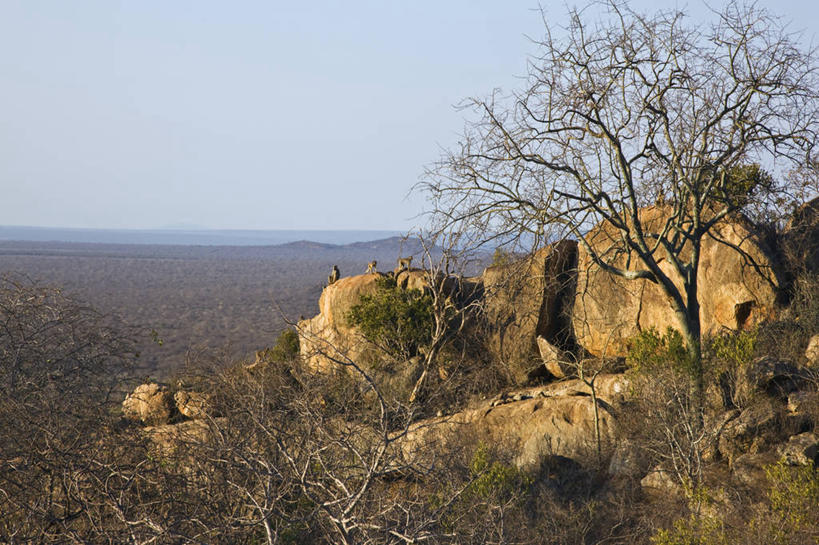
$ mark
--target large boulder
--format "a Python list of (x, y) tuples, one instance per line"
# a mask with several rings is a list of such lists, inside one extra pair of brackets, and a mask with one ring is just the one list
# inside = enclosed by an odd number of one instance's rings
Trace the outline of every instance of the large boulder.
[[(500, 404), (492, 402), (451, 415), (422, 421), (412, 425), (407, 434), (399, 443), (407, 459), (434, 459), (452, 446), (452, 441), (472, 440), (500, 446), (513, 460), (518, 467), (524, 470), (535, 470), (550, 456), (561, 456), (585, 464), (595, 459), (596, 445), (595, 419), (592, 401), (588, 395), (558, 395), (550, 397), (543, 395), (517, 395)], [(604, 448), (612, 446), (614, 438), (614, 419), (605, 402), (601, 402), (598, 408), (601, 443)]]
[(134, 391), (127, 395), (122, 404), (123, 416), (130, 420), (137, 421), (150, 426), (164, 425), (170, 421), (175, 411), (175, 405), (172, 393), (164, 386), (154, 383), (138, 385)]
[(518, 383), (525, 382), (535, 368), (542, 367), (537, 339), (539, 337), (559, 347), (564, 347), (572, 341), (569, 316), (570, 300), (574, 290), (574, 269), (577, 253), (577, 242), (567, 240), (543, 248), (527, 259), (511, 264), (488, 267), (482, 275), (485, 293), (485, 311), (489, 327), (489, 346), (491, 354), (509, 367)]
[(149, 440), (155, 453), (164, 457), (183, 456), (175, 461), (183, 463), (183, 470), (193, 465), (191, 447), (195, 447), (206, 443), (212, 435), (213, 424), (225, 424), (221, 418), (213, 421), (197, 420), (189, 420), (174, 424), (166, 424), (147, 427), (143, 430)]
[(403, 289), (416, 289), (422, 291), (428, 287), (428, 277), (426, 272), (420, 269), (410, 268), (412, 269), (402, 269), (395, 273), (395, 278), (397, 286)]
[[(737, 217), (719, 223), (702, 242), (698, 281), (702, 334), (709, 335), (724, 330), (740, 330), (749, 329), (774, 316), (777, 306), (778, 278), (773, 259), (761, 239), (744, 219)], [(662, 333), (669, 327), (680, 329), (668, 298), (657, 285), (647, 280), (628, 280), (605, 271), (595, 264), (590, 254), (581, 243), (578, 251), (577, 286), (572, 315), (575, 336), (580, 345), (595, 355), (621, 356), (626, 354), (628, 340), (643, 330), (654, 327)], [(590, 230), (585, 240), (597, 253), (616, 266), (633, 270), (644, 268), (634, 253), (619, 252), (619, 233), (607, 223)], [(662, 207), (650, 207), (641, 210), (641, 220), (647, 231), (659, 229), (670, 211)], [(681, 288), (681, 281), (666, 259), (660, 259), (659, 267)], [(681, 256), (686, 259), (690, 249), (684, 248)]]
[[(324, 288), (319, 300), (319, 314), (312, 318), (299, 321), (298, 328), (300, 356), (309, 367), (317, 371), (339, 370), (339, 363), (353, 362), (366, 368), (378, 361), (379, 356), (375, 347), (364, 340), (358, 329), (349, 322), (348, 315), (353, 306), (359, 303), (362, 296), (377, 293), (377, 280), (386, 275), (377, 273), (345, 277)], [(441, 274), (435, 282), (441, 282), (441, 293), (454, 299), (456, 305), (465, 305), (482, 296), (482, 279), (445, 277)], [(425, 271), (417, 269), (400, 270), (395, 276), (396, 284), (401, 289), (425, 291), (431, 286), (429, 276)]]
[(685, 492), (680, 484), (671, 472), (665, 469), (661, 466), (656, 466), (649, 471), (640, 481), (640, 485), (644, 493), (650, 496), (671, 497), (683, 497)]
[(777, 453), (771, 449), (767, 451), (741, 454), (736, 459), (732, 461), (731, 472), (735, 480), (752, 489), (760, 490), (768, 487), (769, 485), (766, 475), (766, 468), (779, 461), (779, 457)]
[(358, 303), (362, 295), (375, 293), (377, 289), (376, 280), (384, 275), (379, 273), (344, 277), (323, 289), (319, 302), (319, 314), (312, 318), (300, 321), (298, 326), (300, 353), (304, 362), (311, 368), (318, 371), (325, 371), (339, 369), (334, 360), (345, 362), (349, 360), (359, 362), (365, 359), (367, 351), (371, 350), (368, 344), (363, 342), (357, 329), (349, 323), (347, 316), (351, 308)]
[(546, 370), (553, 376), (557, 378), (564, 378), (572, 374), (574, 369), (571, 360), (571, 356), (567, 354), (562, 350), (551, 343), (542, 336), (538, 336), (536, 340), (541, 361)]

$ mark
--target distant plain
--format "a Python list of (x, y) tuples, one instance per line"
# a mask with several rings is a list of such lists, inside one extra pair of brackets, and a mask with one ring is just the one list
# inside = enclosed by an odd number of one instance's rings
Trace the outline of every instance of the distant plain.
[[(0, 274), (24, 275), (32, 280), (59, 286), (105, 313), (117, 316), (130, 325), (139, 326), (138, 347), (141, 352), (136, 373), (164, 378), (185, 364), (186, 358), (204, 348), (224, 349), (230, 358), (252, 357), (253, 352), (272, 345), (289, 322), (318, 313), (318, 300), (332, 265), (337, 263), (343, 276), (364, 273), (368, 261), (377, 259), (381, 271), (392, 270), (396, 257), (418, 252), (399, 237), (353, 243), (349, 237), (384, 234), (369, 232), (341, 232), (331, 239), (342, 243), (297, 241), (265, 246), (231, 245), (136, 244), (29, 240), (0, 240)], [(0, 239), (9, 234), (0, 227)]]

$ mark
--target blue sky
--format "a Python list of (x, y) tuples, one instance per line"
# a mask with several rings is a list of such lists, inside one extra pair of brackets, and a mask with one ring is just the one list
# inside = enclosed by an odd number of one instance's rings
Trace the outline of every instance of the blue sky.
[[(449, 0), (312, 2), (171, 0), (89, 1), (0, 0), (0, 225), (110, 228), (201, 227), (223, 229), (409, 229), (424, 205), (422, 196), (406, 196), (425, 167), (456, 141), (465, 115), (452, 107), (465, 97), (518, 86), (528, 55), (537, 51), (528, 38), (543, 33), (536, 1)], [(812, 2), (764, 1), (813, 39), (819, 27), (819, 8)], [(542, 3), (549, 21), (565, 21), (565, 3)], [(702, 2), (682, 3), (696, 19), (708, 12)], [(640, 10), (675, 5), (643, 1), (632, 4)]]

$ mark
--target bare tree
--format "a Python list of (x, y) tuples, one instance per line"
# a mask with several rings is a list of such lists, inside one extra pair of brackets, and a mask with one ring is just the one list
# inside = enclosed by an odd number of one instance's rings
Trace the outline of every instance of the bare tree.
[(699, 489), (703, 479), (704, 453), (719, 431), (701, 424), (702, 406), (690, 387), (690, 378), (672, 366), (652, 368), (649, 373), (640, 373), (634, 377), (634, 387), (637, 393), (634, 397), (634, 409), (626, 419), (625, 425), (631, 436), (635, 437), (645, 457), (665, 470), (691, 495)]
[(99, 540), (97, 529), (89, 520), (95, 513), (95, 503), (90, 498), (96, 494), (95, 481), (104, 444), (112, 423), (111, 410), (120, 400), (115, 398), (120, 376), (133, 362), (134, 344), (129, 336), (111, 325), (111, 320), (56, 288), (37, 285), (24, 279), (2, 276), (0, 280), (0, 541), (15, 543), (86, 542)]
[(467, 326), (476, 319), (482, 308), (481, 288), (479, 283), (466, 279), (464, 273), (473, 258), (474, 247), (468, 233), (454, 230), (432, 232), (427, 234), (419, 233), (419, 240), (423, 249), (422, 257), (426, 291), (431, 297), (433, 323), (428, 342), (423, 348), (423, 360), (422, 371), (409, 397), (409, 403), (415, 402), (425, 385), (429, 372), (437, 362), (441, 350), (448, 343), (462, 336)]
[[(270, 363), (248, 368), (238, 366), (206, 373), (215, 410), (220, 416), (208, 419), (201, 435), (179, 433), (173, 437), (174, 444), (186, 447), (176, 453), (174, 467), (184, 467), (188, 486), (197, 491), (194, 497), (208, 497), (217, 506), (211, 512), (197, 513), (199, 522), (211, 535), (239, 541), (239, 536), (256, 536), (256, 542), (407, 543), (434, 543), (447, 534), (440, 523), (471, 483), (487, 471), (453, 480), (460, 450), (467, 444), (463, 437), (454, 438), (451, 451), (441, 444), (439, 454), (413, 452), (402, 448), (413, 414), (403, 411), (400, 419), (369, 374), (352, 360), (345, 360), (335, 348), (332, 356), (345, 373), (315, 373), (300, 367)], [(193, 535), (194, 527), (188, 526), (186, 539), (192, 542), (205, 534)], [(438, 455), (447, 459), (447, 464), (437, 463)]]
[[(700, 304), (697, 280), (701, 246), (720, 222), (750, 206), (777, 202), (781, 208), (796, 188), (778, 174), (790, 166), (813, 165), (817, 123), (817, 76), (813, 51), (804, 50), (782, 21), (761, 9), (732, 2), (719, 12), (710, 28), (691, 24), (681, 10), (662, 11), (652, 15), (639, 14), (619, 0), (607, 0), (608, 19), (592, 23), (578, 10), (571, 11), (565, 32), (548, 27), (530, 66), (526, 87), (506, 97), (496, 93), (468, 101), (478, 118), (468, 125), (459, 147), (444, 156), (419, 186), (430, 194), (434, 214), (448, 222), (467, 222), (474, 230), (498, 236), (528, 236), (537, 242), (559, 236), (575, 237), (599, 268), (622, 278), (657, 284), (668, 298), (688, 348), (699, 393), (702, 389)], [(604, 254), (587, 239), (588, 230), (602, 224), (612, 245)], [(643, 208), (655, 204), (663, 214), (645, 215)], [(773, 176), (765, 176), (759, 165), (771, 170)]]

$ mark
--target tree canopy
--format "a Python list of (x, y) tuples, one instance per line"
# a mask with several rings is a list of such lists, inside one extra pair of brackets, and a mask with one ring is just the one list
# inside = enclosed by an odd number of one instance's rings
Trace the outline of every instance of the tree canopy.
[[(619, 0), (607, 1), (608, 17), (592, 22), (579, 10), (570, 11), (568, 27), (559, 31), (548, 22), (522, 88), (506, 96), (497, 90), (487, 97), (470, 99), (466, 105), (476, 115), (467, 125), (459, 145), (431, 167), (421, 186), (430, 196), (433, 216), (445, 225), (484, 232), (506, 239), (534, 238), (537, 245), (566, 235), (577, 240), (596, 266), (621, 277), (657, 283), (667, 295), (693, 358), (699, 359), (700, 325), (697, 283), (701, 241), (719, 222), (739, 212), (755, 210), (760, 217), (804, 199), (804, 178), (783, 175), (793, 169), (815, 169), (818, 83), (814, 52), (801, 47), (799, 37), (788, 32), (786, 22), (751, 4), (729, 3), (709, 26), (694, 24), (680, 9), (641, 14)], [(615, 245), (604, 254), (590, 244), (586, 235), (598, 224), (608, 229)], [(651, 205), (663, 209), (662, 221), (646, 221), (640, 211)], [(660, 268), (661, 260), (673, 265), (670, 273)]]

